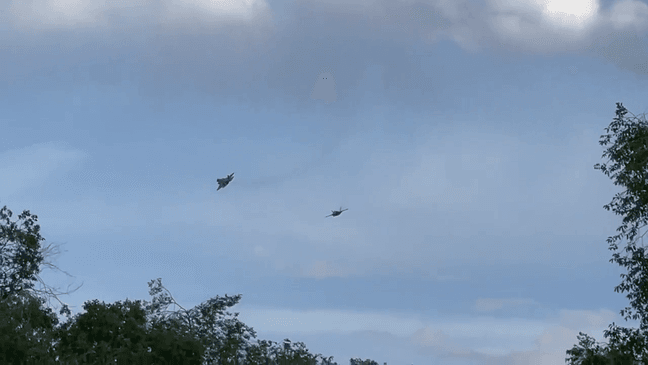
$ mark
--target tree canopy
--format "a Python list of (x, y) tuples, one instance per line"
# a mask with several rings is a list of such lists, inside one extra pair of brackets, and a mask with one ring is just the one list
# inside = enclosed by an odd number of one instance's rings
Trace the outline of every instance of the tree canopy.
[(0, 300), (0, 348), (0, 364), (54, 364), (54, 354), (51, 339), (53, 339), (58, 321), (57, 317), (50, 308), (43, 307), (44, 300), (35, 296), (23, 290), (20, 294), (10, 294)]
[[(628, 274), (621, 274), (622, 282), (614, 288), (615, 292), (628, 292), (626, 296), (630, 301), (630, 305), (619, 312), (626, 319), (640, 320), (640, 329), (630, 329), (618, 326), (613, 322), (604, 333), (604, 337), (608, 339), (608, 345), (596, 343), (593, 338), (583, 333), (578, 333), (579, 344), (567, 351), (566, 362), (571, 365), (584, 364), (634, 364), (639, 363), (648, 364), (648, 261), (644, 246), (637, 246), (640, 229), (648, 225), (647, 205), (648, 201), (648, 123), (645, 119), (641, 120), (635, 116), (626, 119), (627, 110), (621, 103), (617, 103), (616, 116), (606, 130), (607, 134), (601, 136), (599, 143), (603, 146), (611, 145), (603, 154), (603, 158), (609, 158), (612, 165), (596, 164), (594, 168), (599, 169), (614, 181), (615, 185), (624, 186), (625, 190), (615, 195), (611, 203), (603, 207), (607, 210), (612, 210), (615, 214), (623, 216), (622, 225), (617, 228), (618, 235), (608, 237), (609, 249), (615, 252), (609, 262), (615, 262), (627, 269)], [(621, 252), (617, 243), (623, 238), (627, 239), (625, 249)], [(622, 256), (623, 251), (628, 254)]]
[(4, 300), (10, 295), (33, 288), (43, 257), (39, 250), (40, 242), (44, 240), (40, 235), (40, 227), (37, 223), (37, 215), (31, 215), (28, 209), (17, 217), (24, 222), (20, 225), (9, 219), (13, 213), (5, 205), (0, 211), (0, 221), (4, 220), (5, 224), (0, 224), (0, 295)]
[(59, 341), (56, 351), (61, 361), (68, 363), (114, 364), (116, 362), (126, 364), (155, 364), (164, 363), (200, 365), (204, 349), (200, 342), (189, 335), (178, 330), (179, 327), (160, 322), (147, 326), (147, 318), (145, 309), (140, 301), (127, 300), (123, 302), (119, 301), (113, 304), (106, 304), (97, 300), (87, 301), (84, 305), (85, 313), (76, 315), (74, 320), (68, 322), (59, 329)]

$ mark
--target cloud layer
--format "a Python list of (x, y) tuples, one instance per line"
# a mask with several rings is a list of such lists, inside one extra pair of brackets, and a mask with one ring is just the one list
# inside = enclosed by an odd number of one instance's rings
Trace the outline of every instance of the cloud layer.
[[(471, 360), (481, 364), (524, 364), (529, 363), (551, 365), (564, 362), (566, 350), (577, 343), (576, 335), (580, 332), (590, 333), (599, 341), (603, 340), (602, 333), (609, 323), (618, 319), (618, 315), (608, 310), (590, 311), (563, 310), (543, 320), (532, 320), (490, 317), (481, 315), (438, 319), (423, 317), (412, 317), (405, 314), (340, 311), (298, 311), (255, 308), (242, 305), (241, 319), (263, 335), (272, 334), (273, 338), (297, 334), (302, 338), (315, 333), (335, 333), (339, 336), (352, 336), (357, 339), (369, 336), (389, 336), (392, 348), (384, 348), (383, 351), (394, 351), (398, 348), (430, 358), (458, 359)], [(480, 298), (475, 305), (482, 308), (484, 303), (504, 302), (521, 306), (534, 306), (533, 301), (512, 298), (506, 299)], [(380, 358), (381, 351), (372, 353), (373, 358)], [(519, 349), (513, 352), (510, 348)]]
[[(276, 100), (310, 110), (313, 100), (342, 103), (342, 109), (351, 108), (362, 96), (354, 94), (368, 66), (378, 65), (383, 69), (382, 87), (392, 93), (407, 90), (437, 95), (434, 79), (422, 71), (416, 52), (431, 53), (436, 43), (449, 40), (472, 52), (539, 54), (543, 55), (589, 53), (639, 74), (647, 75), (644, 32), (648, 29), (648, 5), (636, 0), (618, 1), (604, 8), (595, 0), (565, 2), (542, 0), (509, 1), (491, 0), (480, 2), (463, 0), (457, 1), (397, 2), (375, 1), (325, 2), (305, 1), (288, 5), (270, 2), (247, 0), (221, 2), (204, 0), (180, 1), (171, 0), (126, 2), (83, 0), (40, 0), (27, 3), (14, 1), (3, 12), (2, 19), (13, 37), (0, 39), (15, 70), (2, 76), (9, 82), (23, 84), (26, 74), (64, 73), (66, 79), (85, 79), (108, 84), (118, 84), (131, 74), (139, 74), (136, 84), (140, 94), (168, 98), (177, 96), (170, 85), (191, 85), (221, 101), (235, 99), (257, 103), (270, 95)], [(423, 103), (412, 93), (402, 103)], [(279, 17), (272, 7), (286, 6)], [(332, 75), (331, 79), (320, 80), (320, 75)]]

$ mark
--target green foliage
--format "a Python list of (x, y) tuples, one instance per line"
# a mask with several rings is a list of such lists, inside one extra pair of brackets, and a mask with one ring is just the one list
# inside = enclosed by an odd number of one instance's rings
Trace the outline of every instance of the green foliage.
[(570, 364), (577, 365), (632, 365), (637, 363), (631, 353), (615, 346), (612, 342), (608, 345), (596, 343), (594, 339), (586, 334), (580, 332), (577, 337), (579, 340), (579, 345), (574, 345), (572, 349), (566, 351), (570, 357), (565, 360)]
[(379, 365), (376, 361), (369, 359), (363, 360), (360, 358), (354, 358), (350, 359), (350, 365)]
[[(240, 294), (232, 297), (226, 295), (224, 298), (217, 296), (206, 301), (191, 309), (187, 310), (177, 303), (166, 289), (162, 285), (160, 278), (149, 282), (149, 293), (154, 299), (145, 306), (150, 319), (157, 323), (174, 322), (186, 333), (199, 340), (205, 348), (204, 358), (205, 364), (216, 364), (220, 361), (223, 363), (244, 357), (244, 344), (252, 337), (256, 337), (254, 330), (238, 320), (238, 312), (231, 318), (225, 318), (225, 315), (232, 316), (225, 309), (238, 303), (242, 296)], [(172, 303), (181, 308), (176, 313), (166, 310)]]
[(171, 359), (171, 363), (184, 364), (201, 364), (204, 351), (205, 350), (201, 343), (189, 335), (181, 331), (181, 326), (165, 323), (158, 323), (154, 325), (149, 334), (149, 346), (151, 349), (151, 356), (152, 364), (161, 364), (168, 363)]
[(169, 323), (155, 323), (147, 327), (146, 313), (140, 301), (127, 301), (106, 304), (97, 300), (89, 301), (84, 304), (85, 313), (76, 315), (74, 319), (63, 325), (59, 330), (60, 341), (56, 347), (61, 362), (73, 364), (82, 364), (86, 363), (103, 364), (140, 364), (172, 363), (177, 364), (200, 364), (203, 350), (199, 342), (186, 334), (178, 332), (179, 327)]
[(48, 308), (43, 307), (44, 300), (33, 296), (25, 292), (21, 294), (12, 294), (0, 300), (0, 363), (5, 364), (53, 364), (53, 353), (52, 340), (58, 320), (55, 314)]
[(14, 214), (5, 205), (0, 211), (0, 220), (4, 220), (5, 224), (0, 224), (0, 297), (5, 299), (10, 295), (18, 293), (24, 290), (33, 288), (33, 284), (39, 271), (39, 267), (43, 260), (43, 256), (40, 252), (40, 242), (44, 240), (40, 235), (40, 226), (36, 223), (38, 217), (26, 210), (17, 217), (24, 222), (20, 225), (8, 219)]
[[(216, 364), (220, 365), (239, 364), (313, 365), (323, 356), (310, 354), (303, 343), (299, 342), (293, 347), (289, 339), (285, 339), (282, 347), (277, 346), (276, 342), (260, 340), (255, 344), (249, 341), (257, 336), (253, 328), (246, 325), (238, 319), (239, 313), (230, 313), (225, 310), (235, 305), (240, 301), (242, 295), (229, 296), (221, 297), (217, 296), (189, 310), (185, 309), (173, 299), (170, 293), (162, 284), (160, 278), (149, 282), (149, 292), (153, 299), (146, 307), (149, 318), (156, 323), (164, 323), (170, 321), (178, 324), (182, 331), (198, 339), (205, 348), (204, 359), (204, 364)], [(172, 304), (176, 305), (181, 309), (176, 312), (166, 310)]]
[[(614, 184), (624, 186), (626, 190), (615, 195), (611, 203), (603, 207), (607, 210), (612, 209), (615, 214), (623, 216), (622, 224), (617, 230), (620, 234), (608, 238), (609, 249), (615, 251), (610, 261), (626, 267), (628, 274), (621, 274), (622, 283), (615, 288), (615, 292), (628, 292), (627, 297), (630, 301), (630, 305), (619, 312), (626, 319), (640, 320), (640, 329), (629, 329), (617, 326), (613, 322), (603, 336), (609, 339), (607, 346), (595, 344), (594, 339), (582, 333), (578, 336), (580, 342), (566, 353), (571, 356), (565, 360), (570, 364), (648, 364), (648, 341), (646, 335), (648, 331), (648, 260), (644, 247), (637, 247), (638, 231), (648, 224), (648, 161), (648, 123), (635, 117), (626, 119), (627, 110), (621, 103), (617, 103), (616, 117), (606, 130), (608, 134), (601, 136), (600, 144), (606, 147), (615, 136), (614, 143), (604, 152), (603, 157), (609, 157), (614, 163), (609, 167), (605, 164), (596, 164), (593, 168), (598, 169), (614, 180)], [(621, 256), (617, 242), (623, 238), (627, 240), (625, 251), (629, 256)]]
[(272, 345), (272, 341), (260, 340), (255, 344), (251, 344), (246, 348), (246, 352), (245, 363), (258, 365), (263, 364), (270, 363), (270, 350)]
[(304, 343), (298, 342), (293, 345), (289, 339), (283, 339), (283, 347), (274, 346), (270, 349), (270, 353), (278, 365), (287, 365), (291, 364), (302, 365), (313, 365), (317, 364), (318, 360), (321, 356), (320, 354), (314, 355), (309, 353)]
[(630, 329), (617, 326), (613, 323), (609, 326), (609, 330), (604, 331), (604, 336), (609, 338), (607, 351), (609, 359), (614, 359), (616, 364), (637, 364), (641, 362), (645, 364), (648, 359), (648, 349), (644, 330), (638, 329)]
[(38, 218), (26, 210), (17, 217), (23, 223), (14, 222), (9, 219), (13, 214), (5, 205), (0, 211), (0, 228), (0, 363), (33, 364), (44, 364), (53, 363), (51, 345), (55, 326), (58, 324), (58, 319), (51, 309), (43, 307), (44, 301), (33, 293), (33, 284), (36, 280), (43, 257), (40, 251), (40, 242), (44, 240), (40, 235), (40, 226), (36, 224)]

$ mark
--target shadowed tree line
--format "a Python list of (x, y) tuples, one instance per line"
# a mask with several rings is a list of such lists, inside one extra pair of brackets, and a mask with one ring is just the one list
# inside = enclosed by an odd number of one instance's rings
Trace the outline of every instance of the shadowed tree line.
[[(613, 323), (604, 332), (604, 337), (608, 339), (608, 343), (597, 343), (594, 338), (581, 332), (577, 337), (580, 343), (567, 351), (566, 364), (574, 365), (648, 365), (648, 258), (644, 247), (636, 244), (646, 233), (639, 235), (641, 228), (647, 227), (648, 219), (648, 143), (648, 123), (644, 117), (642, 121), (635, 116), (626, 119), (627, 110), (621, 103), (617, 103), (616, 116), (606, 129), (607, 134), (601, 136), (599, 143), (603, 146), (610, 144), (613, 136), (615, 142), (604, 152), (603, 157), (608, 157), (612, 164), (596, 164), (594, 168), (599, 169), (617, 184), (626, 188), (623, 192), (616, 194), (611, 203), (603, 207), (607, 210), (612, 209), (615, 214), (623, 216), (622, 225), (616, 229), (619, 234), (608, 238), (609, 249), (614, 252), (609, 262), (615, 262), (627, 269), (627, 274), (621, 274), (622, 283), (614, 288), (615, 292), (629, 292), (626, 296), (630, 301), (630, 305), (619, 312), (626, 319), (641, 320), (639, 329), (621, 327)], [(626, 247), (622, 252), (616, 244), (621, 238), (626, 238)]]
[[(331, 356), (327, 358), (319, 354), (311, 354), (302, 342), (293, 343), (287, 338), (280, 344), (272, 341), (256, 340), (256, 332), (237, 318), (239, 313), (230, 314), (226, 309), (237, 304), (243, 296), (239, 295), (212, 298), (191, 309), (185, 309), (176, 302), (159, 278), (148, 283), (152, 301), (129, 300), (106, 303), (95, 300), (86, 301), (83, 306), (84, 312), (73, 315), (67, 306), (57, 296), (62, 294), (47, 286), (38, 276), (42, 266), (56, 267), (45, 260), (53, 252), (52, 245), (43, 247), (37, 217), (27, 210), (18, 216), (19, 222), (11, 221), (12, 212), (5, 206), (0, 211), (0, 364), (35, 364), (39, 365), (60, 364), (70, 365), (85, 364), (118, 364), (151, 365), (155, 364), (272, 365), (337, 365)], [(64, 321), (46, 303), (54, 297), (61, 305), (59, 313)], [(374, 360), (350, 359), (350, 365), (378, 365)], [(181, 309), (175, 311), (167, 310), (172, 303)], [(43, 289), (34, 287), (37, 282), (42, 283)]]

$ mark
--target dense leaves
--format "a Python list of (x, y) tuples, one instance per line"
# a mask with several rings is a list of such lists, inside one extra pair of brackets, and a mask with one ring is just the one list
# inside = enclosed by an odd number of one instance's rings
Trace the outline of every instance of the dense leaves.
[(43, 308), (44, 300), (23, 291), (21, 294), (12, 294), (0, 300), (0, 364), (48, 364), (53, 363), (53, 348), (51, 342), (58, 320), (55, 314), (48, 308)]
[(40, 227), (37, 223), (37, 215), (31, 215), (27, 209), (17, 217), (24, 222), (20, 225), (10, 220), (13, 214), (5, 205), (0, 211), (0, 297), (4, 299), (11, 295), (33, 287), (39, 267), (43, 260), (40, 250), (40, 242), (44, 240), (40, 235)]
[(106, 304), (97, 300), (89, 301), (84, 304), (85, 313), (76, 315), (74, 320), (67, 323), (60, 328), (60, 341), (57, 347), (57, 353), (62, 361), (69, 363), (82, 363), (105, 364), (111, 363), (138, 364), (172, 363), (183, 364), (200, 364), (203, 350), (199, 342), (187, 335), (176, 331), (181, 327), (170, 324), (156, 323), (147, 328), (147, 322), (146, 313), (140, 301), (132, 301), (128, 300), (111, 304)]
[[(174, 322), (185, 332), (198, 339), (205, 348), (204, 361), (208, 364), (216, 364), (220, 361), (225, 362), (244, 357), (243, 344), (256, 335), (253, 329), (238, 320), (238, 312), (231, 318), (224, 318), (232, 315), (224, 310), (238, 303), (241, 298), (241, 294), (231, 297), (227, 295), (223, 298), (217, 296), (191, 309), (186, 310), (174, 300), (168, 291), (161, 285), (161, 278), (149, 282), (150, 294), (154, 298), (146, 307), (149, 316), (154, 323)], [(176, 313), (166, 310), (172, 303), (181, 308)]]

